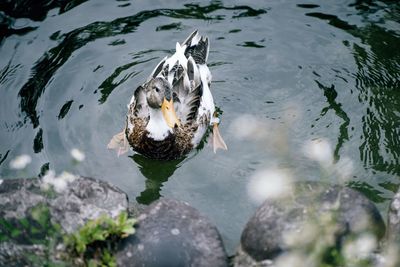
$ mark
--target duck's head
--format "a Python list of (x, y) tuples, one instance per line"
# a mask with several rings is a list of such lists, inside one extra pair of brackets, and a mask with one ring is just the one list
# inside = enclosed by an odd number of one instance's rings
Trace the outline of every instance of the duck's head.
[(172, 96), (172, 92), (171, 87), (169, 83), (165, 78), (161, 77), (155, 77), (150, 80), (147, 84), (146, 89), (146, 97), (149, 108), (154, 112), (162, 112), (165, 121), (169, 127), (174, 128), (176, 124), (179, 126), (180, 124), (174, 109), (174, 106)]

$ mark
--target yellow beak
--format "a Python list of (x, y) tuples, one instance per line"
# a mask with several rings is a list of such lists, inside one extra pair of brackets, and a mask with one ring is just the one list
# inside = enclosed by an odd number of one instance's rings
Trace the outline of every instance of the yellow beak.
[(161, 108), (162, 113), (166, 122), (169, 127), (174, 128), (176, 124), (177, 125), (180, 126), (180, 124), (179, 119), (178, 119), (174, 109), (173, 100), (167, 101), (165, 97), (164, 99)]

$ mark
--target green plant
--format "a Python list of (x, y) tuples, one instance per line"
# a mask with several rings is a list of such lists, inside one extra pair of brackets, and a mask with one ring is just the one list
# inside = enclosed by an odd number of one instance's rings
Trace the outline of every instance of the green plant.
[(89, 221), (75, 233), (64, 236), (64, 242), (68, 249), (73, 253), (84, 259), (92, 258), (90, 260), (86, 260), (88, 266), (107, 266), (111, 267), (116, 266), (115, 259), (110, 251), (111, 251), (111, 247), (117, 240), (128, 236), (134, 234), (135, 231), (134, 226), (137, 220), (128, 217), (127, 212), (122, 212), (115, 220), (107, 215), (103, 215), (97, 219)]

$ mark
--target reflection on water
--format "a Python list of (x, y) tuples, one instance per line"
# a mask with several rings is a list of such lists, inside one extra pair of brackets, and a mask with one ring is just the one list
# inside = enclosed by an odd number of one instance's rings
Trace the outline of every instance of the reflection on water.
[(167, 161), (151, 160), (139, 154), (136, 154), (131, 157), (138, 166), (140, 171), (146, 178), (145, 184), (145, 188), (136, 199), (138, 203), (145, 204), (149, 204), (155, 200), (161, 197), (160, 191), (163, 185), (173, 174), (181, 165), (181, 163), (184, 159), (182, 159)]
[[(119, 77), (122, 72), (136, 65), (150, 61), (157, 59), (153, 57), (142, 61), (138, 60), (141, 56), (141, 55), (145, 54), (149, 52), (155, 52), (151, 50), (149, 51), (141, 52), (135, 55), (134, 55), (133, 59), (135, 59), (135, 61), (118, 67), (112, 74), (112, 75), (108, 77), (103, 81), (99, 87), (101, 94), (101, 98), (99, 99), (99, 103), (102, 104), (105, 102), (114, 89), (126, 81), (130, 78), (135, 76), (141, 72), (132, 72), (128, 74), (124, 75), (124, 76), (121, 80)], [(114, 80), (119, 79), (119, 81), (114, 82), (116, 81)]]
[(343, 145), (345, 141), (349, 140), (348, 128), (350, 121), (349, 117), (346, 113), (342, 108), (342, 104), (335, 102), (338, 95), (335, 89), (335, 85), (325, 86), (317, 80), (315, 80), (318, 86), (323, 92), (327, 102), (328, 106), (323, 108), (321, 111), (321, 116), (325, 116), (328, 111), (332, 109), (335, 112), (336, 116), (340, 117), (343, 121), (339, 128), (339, 134), (337, 144), (334, 151), (334, 158), (336, 162), (340, 159), (339, 150)]
[[(245, 169), (256, 161), (260, 168), (277, 163), (277, 156), (273, 149), (236, 139), (229, 126), (240, 115), (248, 113), (267, 125), (272, 122), (288, 127), (288, 142), (295, 161), (280, 162), (285, 166), (294, 166), (298, 179), (319, 179), (319, 173), (296, 155), (306, 140), (322, 137), (334, 144), (334, 159), (350, 158), (354, 163), (355, 170), (349, 185), (365, 193), (370, 199), (382, 204), (381, 210), (386, 211), (387, 200), (399, 186), (400, 164), (400, 2), (393, 0), (371, 1), (342, 0), (332, 1), (251, 1), (243, 5), (214, 0), (200, 3), (188, 1), (132, 1), (88, 0), (42, 1), (17, 0), (0, 2), (0, 179), (21, 176), (34, 176), (50, 168), (58, 172), (68, 170), (110, 181), (128, 192), (131, 200), (148, 203), (162, 196), (180, 198), (205, 212), (220, 228), (229, 252), (235, 247), (251, 206), (245, 193), (248, 180), (256, 168)], [(196, 28), (210, 37), (211, 46), (209, 64), (213, 77), (211, 88), (216, 105), (225, 112), (221, 116), (221, 131), (229, 146), (228, 152), (213, 154), (211, 149), (206, 148), (181, 161), (162, 162), (149, 160), (138, 155), (117, 158), (105, 148), (113, 134), (121, 130), (126, 116), (126, 106), (135, 88), (144, 81), (160, 59), (173, 52), (176, 41), (180, 42)], [(9, 161), (21, 154), (29, 154), (33, 160), (23, 174), (9, 168)], [(71, 167), (69, 150), (79, 148), (87, 157), (83, 164)], [(286, 120), (290, 116), (290, 127)]]
[(366, 167), (371, 167), (376, 170), (390, 173), (400, 175), (400, 89), (400, 48), (400, 43), (399, 36), (391, 32), (377, 26), (370, 26), (361, 29), (359, 34), (364, 43), (370, 45), (370, 51), (367, 52), (364, 48), (355, 44), (353, 46), (354, 55), (358, 68), (356, 75), (357, 88), (359, 91), (359, 101), (366, 104), (366, 112), (363, 118), (363, 140), (360, 146), (360, 155)]
[(38, 1), (24, 0), (15, 0), (13, 1), (4, 1), (0, 2), (0, 10), (4, 12), (8, 15), (14, 18), (29, 18), (35, 21), (41, 21), (45, 19), (48, 11), (55, 8), (59, 8), (59, 14), (61, 14), (68, 11), (82, 3), (86, 2), (88, 0), (80, 0), (62, 1), (42, 0)]
[(11, 150), (7, 150), (4, 155), (2, 154), (0, 154), (0, 165), (6, 160), (8, 155), (10, 151)]
[[(362, 27), (358, 27), (340, 19), (336, 16), (317, 12), (312, 12), (305, 15), (325, 20), (334, 27), (344, 30), (354, 36), (361, 39), (361, 44), (357, 43), (350, 44), (345, 40), (345, 45), (351, 49), (358, 69), (355, 75), (355, 82), (358, 94), (358, 100), (365, 105), (365, 112), (362, 118), (363, 131), (361, 144), (359, 148), (361, 159), (367, 168), (371, 167), (376, 170), (400, 175), (400, 90), (400, 48), (400, 33), (389, 30), (378, 24), (369, 24)], [(349, 118), (338, 103), (331, 103), (337, 95), (333, 85), (329, 88), (317, 82), (319, 87), (324, 90), (325, 95), (330, 106), (344, 122), (340, 127), (340, 134), (335, 154), (338, 158), (339, 148), (348, 137)], [(358, 0), (353, 6), (365, 16), (373, 14), (380, 11), (379, 5), (365, 3)], [(386, 14), (400, 24), (400, 17), (395, 15), (399, 10), (400, 5), (394, 1), (382, 1), (388, 4), (387, 8), (393, 11)], [(326, 112), (325, 108), (322, 113)]]

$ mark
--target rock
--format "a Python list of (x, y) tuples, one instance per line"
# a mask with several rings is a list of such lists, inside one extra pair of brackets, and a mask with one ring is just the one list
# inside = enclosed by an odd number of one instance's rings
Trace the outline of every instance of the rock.
[(133, 202), (129, 201), (128, 206), (128, 213), (129, 217), (133, 218), (137, 218), (143, 212), (147, 206), (136, 202)]
[(57, 193), (52, 191), (49, 196), (49, 192), (41, 189), (41, 180), (36, 178), (32, 179), (16, 179), (4, 180), (0, 187), (0, 217), (5, 218), (23, 218), (28, 216), (31, 209), (39, 204), (45, 204), (49, 209), (52, 222), (60, 225), (65, 232), (70, 233), (83, 226), (86, 221), (97, 218), (102, 214), (106, 214), (112, 217), (116, 217), (121, 211), (127, 211), (128, 205), (128, 199), (126, 194), (116, 187), (103, 181), (85, 177), (76, 177), (78, 178), (70, 182), (64, 191)]
[(272, 266), (271, 261), (286, 252), (291, 250), (294, 246), (299, 246), (299, 242), (306, 242), (307, 235), (316, 235), (320, 225), (334, 224), (334, 235), (336, 239), (336, 244), (340, 246), (347, 236), (354, 234), (369, 232), (379, 239), (384, 235), (385, 226), (380, 214), (375, 205), (359, 192), (346, 187), (332, 186), (327, 188), (317, 183), (296, 183), (293, 195), (290, 199), (266, 200), (257, 210), (255, 214), (248, 222), (241, 236), (241, 244), (235, 258), (235, 266)]
[[(11, 242), (0, 243), (0, 266), (6, 266), (11, 267), (16, 266), (32, 266), (31, 258), (33, 254), (35, 257), (45, 259), (46, 254), (45, 251), (45, 247), (42, 245), (31, 245), (15, 244)], [(42, 265), (32, 265), (35, 266), (44, 266)], [(30, 257), (26, 257), (27, 254)], [(43, 259), (42, 263), (45, 261)]]
[(388, 223), (387, 236), (389, 241), (397, 243), (400, 247), (400, 189), (394, 196), (391, 202), (390, 201), (388, 216)]
[(162, 199), (157, 201), (145, 209), (138, 218), (135, 234), (125, 239), (120, 246), (120, 250), (117, 254), (117, 258), (118, 266), (147, 266), (151, 267), (172, 266), (211, 266), (216, 267), (223, 266), (227, 266), (227, 256), (217, 229), (209, 221), (196, 210), (184, 202), (168, 199)]
[(243, 249), (241, 245), (239, 245), (234, 260), (234, 266), (237, 267), (272, 267), (274, 266), (274, 262), (272, 260), (268, 259), (260, 260), (258, 261), (254, 259), (245, 251)]
[[(54, 249), (57, 244), (53, 244), (48, 237), (62, 232), (71, 233), (77, 230), (89, 220), (94, 219), (104, 213), (115, 218), (120, 212), (128, 210), (128, 201), (127, 196), (123, 191), (108, 183), (90, 178), (80, 177), (69, 177), (69, 181), (61, 183), (66, 186), (55, 191), (51, 188), (43, 190), (45, 184), (40, 178), (24, 179), (12, 179), (2, 180), (0, 186), (0, 266), (43, 266), (43, 261), (38, 260), (36, 265), (31, 262), (32, 255), (39, 257), (52, 245)], [(31, 264), (13, 264), (17, 262), (23, 263), (27, 262)], [(54, 181), (61, 182), (56, 179), (63, 179), (56, 177)]]

